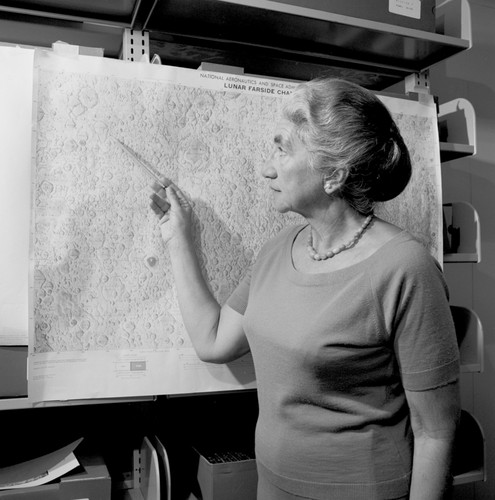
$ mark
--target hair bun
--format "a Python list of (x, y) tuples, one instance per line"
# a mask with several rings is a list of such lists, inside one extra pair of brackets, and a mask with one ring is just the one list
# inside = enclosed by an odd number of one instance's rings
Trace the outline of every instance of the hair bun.
[(396, 134), (389, 141), (388, 154), (380, 166), (380, 169), (371, 187), (369, 195), (375, 202), (383, 202), (391, 200), (400, 194), (406, 187), (410, 179), (412, 172), (410, 157), (407, 148), (400, 135)]

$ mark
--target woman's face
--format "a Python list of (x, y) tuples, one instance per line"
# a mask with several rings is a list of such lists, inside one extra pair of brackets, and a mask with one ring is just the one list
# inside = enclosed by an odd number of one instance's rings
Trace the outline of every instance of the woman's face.
[(322, 178), (320, 174), (309, 167), (309, 154), (301, 140), (296, 136), (294, 123), (284, 119), (278, 123), (275, 131), (272, 151), (261, 172), (264, 177), (269, 180), (269, 187), (273, 196), (274, 208), (281, 213), (292, 211), (307, 217), (315, 207), (326, 197), (322, 185)]

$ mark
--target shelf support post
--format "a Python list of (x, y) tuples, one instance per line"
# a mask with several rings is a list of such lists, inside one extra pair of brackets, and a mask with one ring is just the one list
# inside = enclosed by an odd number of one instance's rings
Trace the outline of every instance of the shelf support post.
[(141, 62), (150, 62), (149, 37), (149, 33), (146, 31), (136, 30), (125, 28), (123, 35), (123, 41), (122, 46), (121, 59), (128, 61)]
[(429, 74), (429, 70), (423, 70), (423, 71), (410, 74), (405, 79), (405, 89), (406, 93), (415, 93), (425, 95), (430, 95)]

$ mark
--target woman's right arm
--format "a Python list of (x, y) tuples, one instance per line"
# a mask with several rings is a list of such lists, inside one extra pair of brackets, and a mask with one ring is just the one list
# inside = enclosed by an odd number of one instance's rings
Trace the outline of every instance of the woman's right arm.
[(152, 196), (152, 208), (160, 218), (160, 227), (163, 240), (168, 247), (177, 293), (178, 301), (184, 324), (199, 358), (205, 362), (224, 363), (237, 359), (249, 351), (249, 346), (242, 325), (242, 316), (227, 305), (220, 306), (210, 291), (202, 273), (193, 244), (192, 227), (192, 207), (178, 187), (169, 182), (166, 190), (158, 188), (155, 184), (153, 188), (155, 192)]

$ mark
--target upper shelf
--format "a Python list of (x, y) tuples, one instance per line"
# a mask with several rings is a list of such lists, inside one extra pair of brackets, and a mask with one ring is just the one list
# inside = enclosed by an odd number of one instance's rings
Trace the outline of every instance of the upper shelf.
[(242, 66), (247, 73), (298, 79), (307, 79), (332, 70), (359, 80), (371, 88), (382, 89), (412, 73), (421, 71), (471, 46), (470, 13), (467, 2), (460, 0), (444, 1), (436, 10), (436, 32), (425, 31), (294, 5), (307, 3), (264, 0), (166, 0), (157, 3), (143, 27), (150, 32), (150, 46), (163, 60), (194, 68), (203, 61)]
[(246, 73), (300, 80), (309, 79), (323, 73), (348, 78), (376, 90), (382, 90), (415, 72), (421, 71), (471, 46), (471, 24), (468, 0), (438, 0), (435, 12), (436, 31), (426, 31), (343, 15), (301, 5), (328, 5), (326, 1), (279, 0), (115, 0), (82, 2), (74, 0), (0, 0), (0, 41), (23, 44), (49, 46), (58, 39), (73, 44), (105, 48), (105, 56), (118, 57), (124, 28), (149, 31), (150, 51), (159, 55), (164, 64), (195, 68), (204, 62), (243, 67)]

